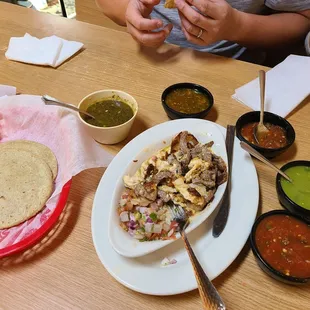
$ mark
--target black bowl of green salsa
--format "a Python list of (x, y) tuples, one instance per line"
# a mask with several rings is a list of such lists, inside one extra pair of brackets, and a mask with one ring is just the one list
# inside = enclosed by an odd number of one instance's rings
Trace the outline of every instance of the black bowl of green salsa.
[(163, 107), (168, 116), (172, 119), (187, 118), (204, 118), (209, 112), (214, 104), (214, 100), (212, 95), (210, 91), (204, 87), (200, 85), (191, 83), (179, 83), (170, 86), (164, 90), (163, 94), (161, 99)]
[(297, 215), (301, 217), (310, 225), (310, 161), (299, 160), (290, 162), (284, 165), (281, 169), (283, 171), (291, 178), (292, 182), (290, 182), (285, 179), (279, 174), (277, 174), (276, 183), (276, 187), (279, 200), (282, 206), (292, 213)]

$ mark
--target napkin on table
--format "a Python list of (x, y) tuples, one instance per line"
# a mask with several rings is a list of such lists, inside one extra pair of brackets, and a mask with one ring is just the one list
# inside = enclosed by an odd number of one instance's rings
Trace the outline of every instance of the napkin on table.
[[(276, 114), (285, 117), (305, 99), (310, 93), (310, 57), (293, 55), (290, 55), (282, 62), (266, 73), (265, 104), (265, 110)], [(235, 90), (235, 93), (232, 97), (236, 100), (246, 105), (255, 110), (260, 110), (260, 98), (259, 81), (258, 78)]]
[(68, 41), (54, 35), (40, 39), (33, 37), (27, 33), (22, 37), (11, 37), (8, 48), (5, 54), (7, 59), (31, 64), (49, 66), (56, 68), (69, 58), (75, 54), (83, 47), (83, 43), (78, 42), (74, 41)]
[(58, 174), (55, 182), (54, 191), (43, 210), (34, 217), (27, 221), (17, 226), (7, 229), (0, 230), (0, 250), (6, 246), (15, 244), (40, 227), (51, 215), (56, 207), (63, 186), (74, 176), (86, 169), (98, 167), (107, 167), (113, 157), (110, 153), (106, 151), (86, 133), (84, 128), (76, 114), (65, 109), (53, 106), (45, 106), (40, 96), (21, 95), (4, 97), (0, 98), (0, 143), (13, 140), (22, 139), (35, 141), (43, 144), (47, 146), (52, 150), (56, 157), (58, 162)]

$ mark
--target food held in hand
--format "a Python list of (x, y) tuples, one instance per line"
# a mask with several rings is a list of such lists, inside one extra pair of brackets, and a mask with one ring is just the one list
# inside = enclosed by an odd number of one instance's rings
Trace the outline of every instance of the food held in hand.
[(193, 114), (201, 112), (207, 109), (210, 105), (210, 101), (208, 97), (204, 94), (195, 89), (185, 88), (181, 88), (179, 89), (175, 89), (168, 93), (166, 97), (165, 101), (168, 106), (176, 111), (186, 114)]
[(168, 9), (175, 8), (176, 8), (174, 1), (175, 0), (166, 0), (165, 3), (165, 8), (170, 8)]
[(168, 205), (171, 202), (182, 207), (190, 218), (192, 216), (203, 210), (212, 200), (219, 185), (227, 181), (227, 170), (226, 165), (222, 158), (213, 153), (211, 148), (213, 144), (212, 141), (206, 144), (200, 144), (194, 136), (186, 131), (179, 133), (172, 141), (171, 145), (160, 150), (150, 158), (143, 163), (133, 176), (125, 175), (123, 179), (126, 188), (122, 195), (119, 203), (118, 212), (122, 228), (129, 233), (132, 237), (141, 241), (164, 240), (175, 238), (175, 234), (179, 229), (178, 224), (173, 218)]
[(252, 123), (246, 124), (241, 130), (241, 134), (245, 139), (251, 143), (259, 146), (264, 148), (273, 149), (280, 148), (286, 146), (288, 143), (285, 129), (277, 125), (275, 125), (268, 123), (264, 124), (267, 128), (269, 131), (267, 134), (260, 139), (259, 143), (256, 142), (254, 135), (254, 131), (258, 124), (258, 122), (254, 122)]
[(285, 173), (292, 179), (292, 183), (281, 177), (281, 185), (286, 195), (294, 202), (301, 207), (310, 210), (310, 166), (295, 166), (289, 168), (285, 170)]
[(259, 224), (256, 231), (255, 239), (259, 253), (266, 262), (272, 267), (284, 275), (302, 278), (306, 278), (310, 277), (310, 227), (305, 223), (294, 218), (294, 217), (282, 214), (265, 217)]
[(131, 119), (134, 115), (133, 109), (125, 102), (120, 98), (112, 99), (106, 99), (96, 102), (88, 107), (88, 108), (85, 110), (96, 118), (94, 119), (84, 115), (80, 114), (83, 119), (88, 123), (94, 126), (101, 127), (112, 127), (120, 125), (125, 123)]

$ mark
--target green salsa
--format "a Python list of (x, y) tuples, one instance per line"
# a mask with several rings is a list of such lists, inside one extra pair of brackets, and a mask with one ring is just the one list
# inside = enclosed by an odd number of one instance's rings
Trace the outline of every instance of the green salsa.
[(95, 119), (84, 115), (80, 115), (86, 122), (92, 125), (100, 127), (111, 127), (120, 125), (125, 123), (133, 117), (134, 113), (131, 107), (126, 103), (118, 99), (117, 100), (113, 99), (104, 99), (106, 100), (99, 101), (89, 106), (86, 111), (95, 117)]
[(165, 101), (168, 106), (173, 109), (179, 112), (186, 114), (190, 114), (202, 112), (208, 108), (210, 104), (209, 98), (204, 94), (194, 89), (185, 88), (176, 89), (171, 91), (166, 97)]
[(292, 183), (281, 177), (281, 185), (286, 195), (294, 202), (305, 209), (310, 210), (310, 167), (306, 166), (297, 166), (289, 168), (284, 172), (292, 179)]

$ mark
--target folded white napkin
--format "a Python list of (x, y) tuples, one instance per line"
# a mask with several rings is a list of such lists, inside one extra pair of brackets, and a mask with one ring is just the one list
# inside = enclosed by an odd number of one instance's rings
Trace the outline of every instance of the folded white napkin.
[(0, 97), (7, 96), (16, 95), (16, 87), (5, 85), (1, 85), (0, 83)]
[[(266, 73), (265, 104), (265, 110), (279, 115), (285, 117), (305, 99), (310, 93), (310, 57), (290, 55), (282, 62)], [(260, 110), (260, 99), (259, 82), (258, 78), (235, 90), (235, 93), (232, 97), (236, 100), (246, 105), (255, 110)]]
[(78, 42), (74, 41), (68, 41), (63, 39), (56, 36), (47, 37), (39, 39), (30, 35), (26, 33), (24, 37), (11, 37), (8, 48), (5, 54), (7, 59), (31, 64), (48, 66), (57, 67), (80, 50), (83, 46), (83, 43)]

